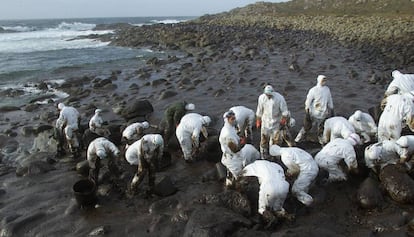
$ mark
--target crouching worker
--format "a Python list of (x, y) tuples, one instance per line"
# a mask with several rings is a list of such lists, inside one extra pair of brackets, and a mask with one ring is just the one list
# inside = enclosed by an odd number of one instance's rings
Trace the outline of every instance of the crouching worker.
[(235, 126), (236, 120), (235, 114), (231, 109), (223, 115), (224, 121), (224, 125), (220, 133), (219, 140), (222, 152), (223, 152), (221, 162), (227, 169), (227, 176), (225, 185), (228, 187), (233, 185), (236, 178), (237, 178), (245, 165), (252, 163), (255, 159), (260, 159), (260, 154), (258, 150), (253, 146), (249, 144), (244, 145), (237, 133)]
[(265, 160), (257, 160), (252, 163), (246, 166), (242, 171), (240, 176), (253, 176), (257, 177), (260, 185), (258, 204), (258, 213), (264, 216), (266, 211), (270, 211), (271, 212), (278, 217), (290, 217), (287, 213), (283, 207), (286, 198), (289, 191), (289, 183), (285, 180), (285, 176), (284, 171), (282, 167), (276, 163)]
[(89, 122), (89, 130), (99, 136), (107, 137), (110, 135), (110, 131), (106, 128), (104, 126), (105, 123), (102, 117), (102, 111), (101, 109), (97, 109), (96, 108), (95, 113), (92, 117)]
[(87, 151), (87, 158), (89, 165), (90, 169), (89, 174), (89, 179), (95, 182), (96, 186), (98, 183), (99, 172), (101, 165), (101, 160), (108, 158), (108, 168), (111, 173), (115, 174), (118, 170), (115, 159), (120, 156), (120, 152), (116, 145), (104, 137), (100, 137), (93, 140), (89, 145)]
[(149, 191), (152, 192), (154, 187), (155, 181), (155, 174), (159, 163), (163, 155), (164, 145), (163, 137), (159, 134), (146, 134), (139, 140), (128, 146), (125, 153), (125, 157), (129, 164), (138, 166), (137, 172), (134, 176), (131, 183), (131, 191), (136, 191), (139, 185), (143, 180), (148, 171), (148, 178)]
[(203, 116), (199, 114), (195, 113), (189, 113), (184, 115), (176, 129), (176, 134), (177, 138), (182, 150), (185, 161), (189, 163), (193, 162), (193, 155), (199, 152), (200, 142), (199, 140), (200, 136), (200, 132), (206, 139), (208, 136), (206, 125), (207, 127), (211, 121), (210, 116)]
[(358, 165), (356, 157), (356, 153), (354, 149), (354, 146), (360, 143), (359, 136), (356, 134), (351, 134), (347, 139), (339, 138), (334, 139), (324, 146), (322, 150), (316, 154), (315, 159), (318, 164), (320, 168), (327, 170), (329, 173), (328, 182), (339, 181), (343, 181), (348, 179), (345, 174), (339, 165), (340, 161), (344, 160), (349, 170), (354, 170), (358, 168)]
[(123, 130), (122, 135), (122, 143), (131, 144), (135, 141), (141, 138), (142, 134), (143, 136), (144, 129), (146, 129), (150, 127), (150, 124), (146, 121), (142, 122), (139, 122), (133, 123), (128, 126)]
[(272, 145), (269, 151), (271, 156), (280, 156), (283, 163), (287, 168), (286, 175), (289, 176), (294, 176), (298, 175), (291, 189), (294, 196), (302, 203), (307, 206), (311, 205), (313, 202), (313, 198), (308, 193), (309, 188), (315, 179), (318, 174), (319, 169), (318, 165), (311, 155), (305, 151), (299, 148), (295, 147), (290, 147), (284, 148), (277, 145)]

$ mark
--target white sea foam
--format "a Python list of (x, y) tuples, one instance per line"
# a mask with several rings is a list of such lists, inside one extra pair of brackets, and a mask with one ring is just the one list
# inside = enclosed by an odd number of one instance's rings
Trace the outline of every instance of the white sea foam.
[(106, 46), (110, 42), (103, 42), (92, 39), (75, 39), (80, 36), (85, 36), (93, 34), (97, 34), (99, 35), (113, 32), (108, 30), (104, 31), (94, 31), (90, 29), (95, 26), (92, 24), (78, 24), (74, 23), (72, 24), (62, 23), (56, 28), (50, 28), (40, 31), (27, 31), (11, 33), (4, 33), (0, 34), (0, 53), (24, 53), (44, 51), (67, 49), (72, 49), (89, 48)]

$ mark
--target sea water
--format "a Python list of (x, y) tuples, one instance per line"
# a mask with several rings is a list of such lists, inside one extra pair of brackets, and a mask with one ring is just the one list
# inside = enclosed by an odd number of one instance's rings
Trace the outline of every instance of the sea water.
[(118, 69), (136, 66), (140, 62), (152, 57), (163, 54), (163, 52), (155, 52), (147, 48), (131, 48), (111, 46), (109, 43), (83, 37), (92, 34), (107, 34), (112, 32), (108, 30), (94, 30), (95, 26), (101, 24), (128, 23), (136, 26), (159, 23), (176, 23), (194, 18), (195, 17), (136, 17), (132, 18), (101, 18), (67, 19), (23, 20), (7, 20), (0, 21), (0, 65), (0, 106), (8, 105), (21, 106), (37, 96), (46, 93), (53, 93), (57, 98), (68, 96), (51, 88), (47, 92), (37, 89), (36, 85), (43, 81), (49, 84), (62, 83), (69, 78), (87, 75), (104, 75)]

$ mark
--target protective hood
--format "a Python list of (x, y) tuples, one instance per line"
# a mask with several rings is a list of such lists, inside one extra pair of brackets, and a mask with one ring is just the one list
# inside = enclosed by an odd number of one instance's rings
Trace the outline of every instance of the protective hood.
[(326, 81), (326, 76), (322, 75), (319, 75), (317, 78), (317, 85), (320, 86), (324, 86), (323, 81)]

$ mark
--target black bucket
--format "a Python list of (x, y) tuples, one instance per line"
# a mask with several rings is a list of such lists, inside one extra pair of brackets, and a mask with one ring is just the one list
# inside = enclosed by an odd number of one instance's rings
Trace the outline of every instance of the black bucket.
[(74, 193), (77, 203), (81, 206), (90, 206), (95, 205), (97, 201), (96, 194), (96, 187), (95, 182), (92, 181), (88, 179), (83, 179), (78, 181), (73, 185), (73, 189)]

